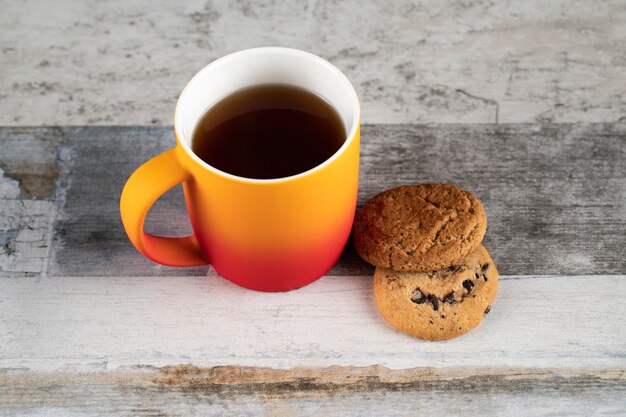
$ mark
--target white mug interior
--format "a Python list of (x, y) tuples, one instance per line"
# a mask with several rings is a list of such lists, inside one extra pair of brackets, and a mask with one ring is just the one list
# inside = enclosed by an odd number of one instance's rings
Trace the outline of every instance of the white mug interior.
[(347, 77), (337, 68), (325, 60), (317, 56), (300, 50), (278, 47), (264, 47), (239, 51), (215, 60), (197, 73), (184, 88), (178, 100), (175, 113), (175, 130), (183, 148), (193, 158), (208, 169), (215, 171), (222, 175), (249, 181), (268, 182), (285, 179), (283, 178), (266, 180), (238, 177), (221, 171), (209, 165), (196, 156), (191, 149), (191, 142), (194, 131), (203, 114), (224, 97), (240, 89), (263, 84), (279, 84), (296, 86), (310, 91), (320, 96), (333, 106), (340, 116), (347, 134), (346, 140), (340, 149), (330, 158), (318, 166), (297, 175), (304, 175), (329, 163), (347, 148), (354, 137), (359, 124), (360, 112), (358, 98), (354, 89)]

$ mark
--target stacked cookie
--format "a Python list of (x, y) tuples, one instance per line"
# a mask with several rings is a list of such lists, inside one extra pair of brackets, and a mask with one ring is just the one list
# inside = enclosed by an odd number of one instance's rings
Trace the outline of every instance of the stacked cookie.
[(374, 294), (377, 307), (387, 322), (402, 332), (428, 340), (441, 340), (456, 337), (477, 326), (495, 298), (498, 282), (498, 272), (488, 253), (481, 243), (486, 231), (487, 221), (483, 206), (473, 194), (448, 184), (421, 184), (395, 188), (376, 195), (360, 210), (355, 219), (353, 238), (356, 250), (364, 260), (376, 266), (374, 277)]

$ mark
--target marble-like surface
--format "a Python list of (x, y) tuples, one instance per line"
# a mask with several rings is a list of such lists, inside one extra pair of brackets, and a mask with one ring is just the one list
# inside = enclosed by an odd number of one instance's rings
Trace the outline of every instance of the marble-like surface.
[(235, 50), (264, 45), (288, 46), (307, 50), (327, 58), (345, 72), (354, 83), (362, 102), (364, 123), (437, 122), (489, 123), (522, 122), (613, 122), (626, 119), (626, 1), (448, 1), (428, 0), (419, 2), (359, 1), (220, 1), (192, 0), (181, 2), (159, 0), (115, 1), (26, 0), (1, 2), (0, 25), (0, 125), (81, 124), (171, 124), (177, 95), (191, 75), (213, 59)]

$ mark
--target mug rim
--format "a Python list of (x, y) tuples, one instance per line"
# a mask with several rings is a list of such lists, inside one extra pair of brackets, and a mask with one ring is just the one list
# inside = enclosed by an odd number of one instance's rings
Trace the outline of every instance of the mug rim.
[[(226, 178), (242, 182), (260, 184), (270, 184), (291, 181), (314, 173), (329, 165), (341, 155), (353, 142), (360, 124), (360, 104), (354, 87), (345, 74), (332, 64), (324, 59), (314, 54), (297, 49), (282, 47), (257, 47), (234, 52), (221, 57), (211, 62), (198, 71), (187, 83), (179, 95), (175, 109), (174, 126), (177, 142), (194, 161), (204, 168)], [(342, 145), (335, 153), (321, 163), (310, 169), (294, 175), (283, 177), (267, 179), (260, 179), (238, 176), (218, 169), (207, 163), (195, 154), (191, 148), (190, 141), (186, 141), (178, 121), (182, 101), (185, 97), (185, 93), (195, 81), (209, 71), (211, 67), (225, 60), (244, 55), (266, 54), (269, 53), (278, 53), (310, 59), (330, 69), (348, 88), (351, 98), (353, 117), (352, 124)]]

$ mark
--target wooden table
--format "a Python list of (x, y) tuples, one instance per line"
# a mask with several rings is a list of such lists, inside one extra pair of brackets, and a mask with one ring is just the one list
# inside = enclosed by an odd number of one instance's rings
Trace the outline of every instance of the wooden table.
[[(622, 1), (487, 2), (354, 0), (293, 2), (288, 0), (230, 1), (185, 0), (81, 1), (23, 1), (0, 4), (0, 416), (185, 416), (190, 415), (261, 416), (330, 415), (367, 416), (626, 415), (626, 56), (626, 4)], [(372, 270), (349, 247), (329, 275), (300, 290), (282, 294), (259, 294), (231, 285), (209, 268), (174, 269), (157, 265), (140, 256), (128, 242), (119, 220), (118, 201), (125, 179), (140, 163), (174, 145), (172, 119), (176, 98), (190, 76), (213, 59), (236, 50), (263, 45), (289, 46), (313, 52), (335, 63), (353, 81), (362, 105), (362, 158), (359, 205), (386, 187), (418, 182), (451, 182), (473, 191), (484, 203), (490, 221), (485, 241), (502, 275), (498, 297), (480, 327), (457, 339), (432, 344), (397, 333), (382, 320), (372, 301)], [(175, 236), (190, 232), (181, 190), (175, 189), (158, 202), (148, 217), (148, 231)]]
[[(0, 412), (99, 415), (178, 415), (220, 412), (229, 415), (290, 415), (294, 414), (409, 415), (427, 409), (429, 415), (562, 414), (572, 415), (623, 414), (626, 410), (626, 309), (623, 298), (626, 287), (626, 124), (555, 125), (386, 125), (364, 125), (359, 205), (383, 189), (404, 183), (449, 181), (473, 191), (484, 203), (490, 221), (485, 241), (502, 275), (498, 295), (491, 312), (477, 329), (457, 339), (438, 343), (420, 341), (392, 330), (378, 314), (372, 300), (372, 269), (348, 248), (335, 268), (324, 278), (295, 292), (267, 294), (244, 290), (220, 278), (211, 268), (176, 269), (157, 265), (140, 256), (128, 242), (118, 216), (119, 195), (127, 176), (144, 160), (172, 146), (172, 127), (0, 128), (4, 177), (0, 236)], [(166, 195), (149, 215), (148, 231), (177, 236), (189, 231), (181, 191)]]

